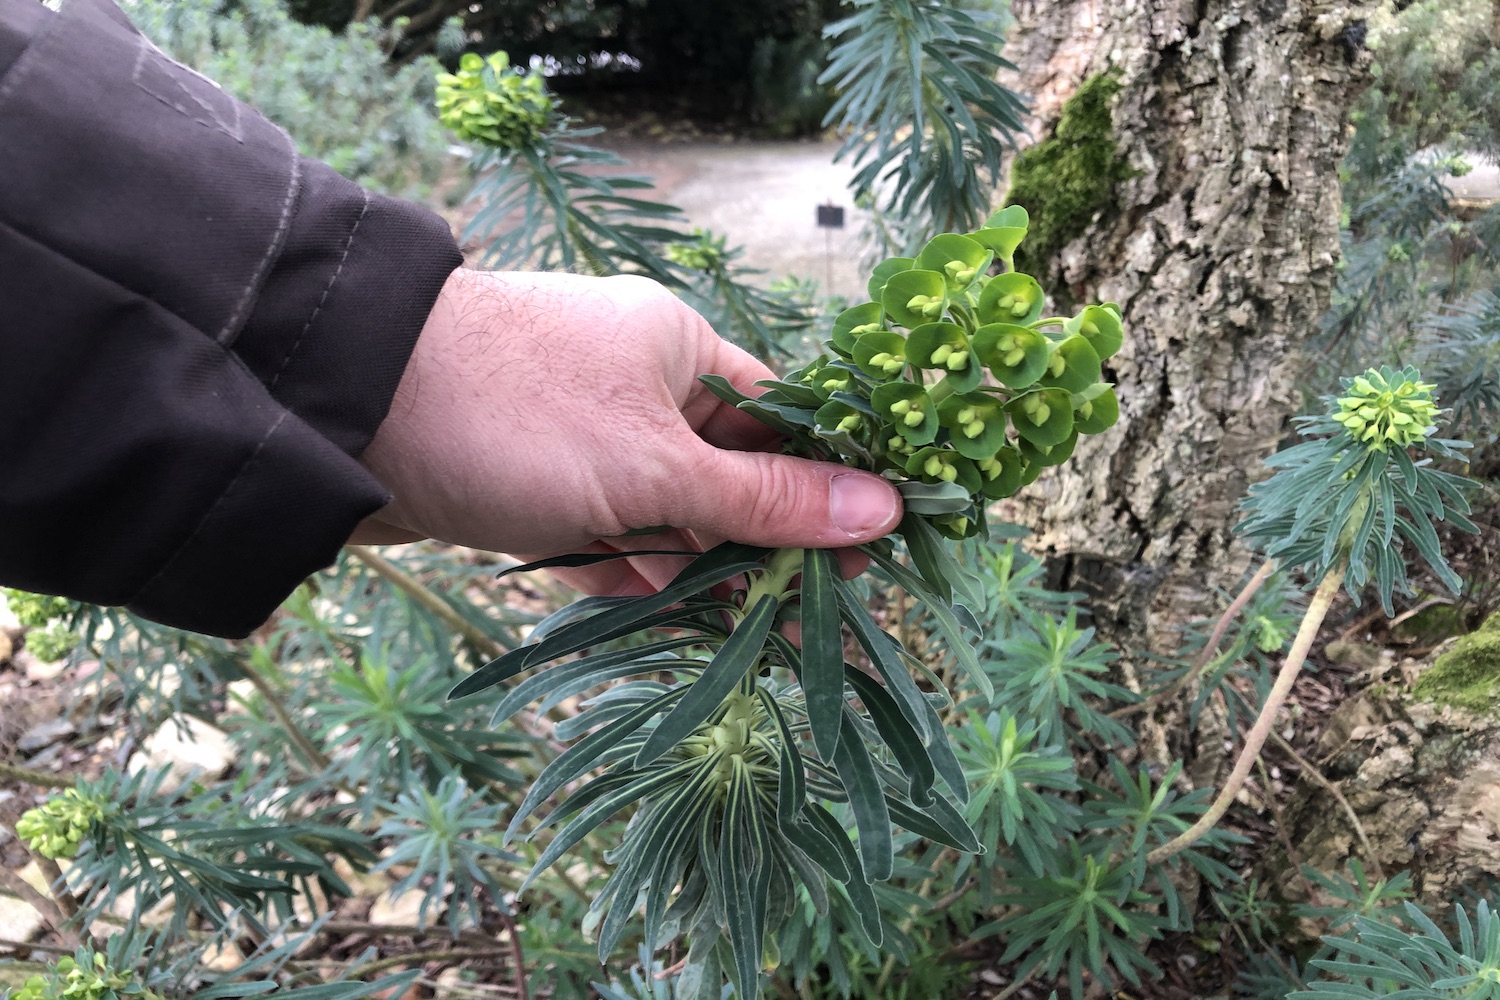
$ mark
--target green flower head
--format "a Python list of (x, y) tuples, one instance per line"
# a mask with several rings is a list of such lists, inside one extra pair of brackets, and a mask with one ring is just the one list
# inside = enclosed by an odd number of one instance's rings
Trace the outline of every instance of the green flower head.
[(717, 237), (701, 229), (694, 229), (694, 235), (699, 238), (694, 243), (678, 242), (667, 244), (664, 248), (664, 254), (668, 260), (692, 270), (711, 272), (717, 269), (725, 257), (725, 238)]
[(93, 953), (91, 963), (88, 958), (89, 953), (86, 949), (79, 952), (77, 958), (64, 956), (58, 960), (50, 976), (32, 976), (15, 995), (15, 1000), (161, 1000), (160, 994), (146, 988), (132, 972), (120, 973), (110, 968), (103, 954)]
[(534, 145), (550, 125), (555, 107), (554, 98), (546, 92), (541, 75), (522, 74), (511, 66), (507, 54), (501, 51), (484, 58), (472, 53), (463, 55), (457, 74), (439, 73), (436, 78), (436, 102), (439, 120), (461, 137), (503, 150), (520, 150)]
[(80, 844), (95, 823), (105, 816), (105, 804), (97, 799), (86, 797), (76, 789), (69, 790), (24, 813), (17, 822), (16, 832), (30, 850), (50, 859), (74, 858)]
[(1432, 397), (1433, 385), (1416, 380), (1415, 374), (1384, 368), (1368, 370), (1364, 375), (1344, 381), (1345, 394), (1335, 400), (1332, 417), (1356, 441), (1374, 450), (1384, 451), (1390, 443), (1402, 449), (1420, 442), (1435, 431), (1438, 408)]

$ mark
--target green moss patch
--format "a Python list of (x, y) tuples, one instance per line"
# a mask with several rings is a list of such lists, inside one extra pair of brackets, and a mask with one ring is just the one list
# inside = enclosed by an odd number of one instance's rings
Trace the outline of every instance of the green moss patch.
[(1088, 79), (1064, 106), (1053, 136), (1021, 153), (1014, 163), (1006, 203), (1024, 206), (1030, 216), (1030, 233), (1016, 260), (1017, 269), (1039, 275), (1044, 274), (1064, 245), (1083, 233), (1098, 212), (1110, 206), (1115, 185), (1132, 173), (1117, 152), (1110, 103), (1121, 88), (1116, 76), (1108, 72)]
[(1500, 611), (1490, 617), (1478, 630), (1458, 640), (1452, 649), (1442, 655), (1418, 680), (1413, 689), (1416, 698), (1479, 712), (1494, 711), (1500, 704)]

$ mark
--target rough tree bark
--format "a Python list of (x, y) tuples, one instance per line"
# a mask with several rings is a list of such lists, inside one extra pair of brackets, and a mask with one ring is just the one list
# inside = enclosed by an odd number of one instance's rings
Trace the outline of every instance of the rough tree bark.
[(1236, 503), (1289, 424), (1302, 344), (1328, 302), (1338, 250), (1339, 164), (1345, 149), (1345, 116), (1361, 78), (1361, 53), (1347, 32), (1360, 9), (1334, 0), (1013, 0), (1018, 25), (1007, 50), (1021, 70), (1016, 88), (1034, 98), (1037, 137), (1046, 137), (1068, 95), (1094, 74), (1114, 72), (1121, 87), (1112, 110), (1118, 149), (1134, 172), (1085, 232), (1063, 249), (1056, 278), (1075, 299), (1115, 301), (1124, 307), (1128, 344), (1107, 366), (1119, 387), (1122, 420), (1110, 433), (1082, 440), (1071, 463), (1043, 478), (1022, 511), (1064, 585), (1090, 593), (1103, 633), (1128, 648), (1170, 648), (1163, 630), (1203, 606), (1212, 585), (1232, 585), (1248, 564), (1229, 536)]

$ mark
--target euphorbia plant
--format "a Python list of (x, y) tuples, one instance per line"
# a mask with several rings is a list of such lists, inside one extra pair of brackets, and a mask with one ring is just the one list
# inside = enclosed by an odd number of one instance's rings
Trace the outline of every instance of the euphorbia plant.
[[(895, 827), (966, 852), (983, 849), (962, 814), (967, 782), (937, 712), (949, 703), (949, 692), (872, 617), (828, 550), (762, 549), (728, 542), (697, 556), (662, 592), (644, 597), (584, 599), (541, 622), (525, 645), (480, 668), (453, 691), (471, 695), (527, 672), (496, 709), (500, 719), (539, 699), (542, 709), (615, 681), (557, 729), (559, 739), (580, 738), (540, 774), (510, 823), (509, 836), (566, 790), (533, 830), (558, 827), (535, 866), (533, 879), (617, 811), (635, 806), (612, 876), (592, 904), (601, 958), (616, 948), (634, 911), (644, 907), (645, 942), (654, 949), (684, 935), (690, 942), (684, 981), (717, 998), (723, 973), (742, 997), (756, 997), (771, 932), (795, 904), (800, 884), (820, 908), (827, 906), (827, 876), (842, 882), (873, 940), (881, 933), (871, 884), (891, 876)], [(1028, 224), (1024, 210), (1009, 207), (972, 233), (939, 235), (915, 258), (892, 258), (874, 269), (869, 301), (838, 316), (824, 354), (751, 399), (712, 375), (703, 380), (718, 396), (785, 434), (787, 452), (878, 472), (897, 482), (907, 509), (899, 530), (913, 567), (897, 559), (893, 538), (861, 549), (924, 608), (950, 652), (981, 691), (991, 687), (971, 648), (973, 584), (949, 553), (949, 542), (986, 532), (986, 503), (1012, 494), (1071, 453), (1077, 434), (1108, 428), (1117, 413), (1111, 386), (1099, 381), (1102, 361), (1123, 342), (1117, 309), (1092, 305), (1077, 316), (1043, 318), (1041, 288), (1009, 265)], [(654, 629), (665, 636), (563, 662), (559, 659)], [(592, 563), (618, 554), (545, 559), (521, 569)], [(845, 626), (871, 669), (845, 659)], [(850, 829), (828, 806), (845, 802)], [(799, 644), (783, 634), (792, 621), (800, 625)]]
[(1326, 414), (1300, 420), (1308, 440), (1274, 456), (1267, 463), (1276, 473), (1250, 489), (1237, 532), (1264, 549), (1268, 558), (1226, 613), (1199, 662), (1205, 664), (1229, 620), (1278, 566), (1303, 572), (1317, 584), (1298, 631), (1228, 779), (1212, 805), (1189, 830), (1150, 853), (1149, 861), (1161, 862), (1196, 842), (1218, 822), (1242, 787), (1297, 678), (1325, 617), (1342, 586), (1356, 602), (1372, 582), (1386, 614), (1392, 614), (1392, 593), (1410, 591), (1402, 545), (1409, 542), (1442, 583), (1457, 593), (1462, 582), (1443, 557), (1434, 522), (1448, 521), (1461, 530), (1474, 533), (1467, 496), (1474, 482), (1433, 467), (1433, 458), (1460, 459), (1468, 443), (1436, 437), (1439, 411), (1430, 386), (1412, 366), (1400, 371), (1385, 366), (1342, 381), (1343, 394), (1326, 399)]

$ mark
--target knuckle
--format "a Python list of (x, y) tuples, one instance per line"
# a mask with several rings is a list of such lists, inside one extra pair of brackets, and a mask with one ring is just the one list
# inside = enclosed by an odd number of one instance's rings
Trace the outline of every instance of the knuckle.
[(746, 524), (761, 532), (779, 532), (800, 522), (810, 500), (806, 488), (799, 488), (799, 477), (794, 473), (791, 463), (786, 461), (771, 461), (761, 470), (761, 474), (750, 478), (745, 485), (745, 501), (743, 513)]

